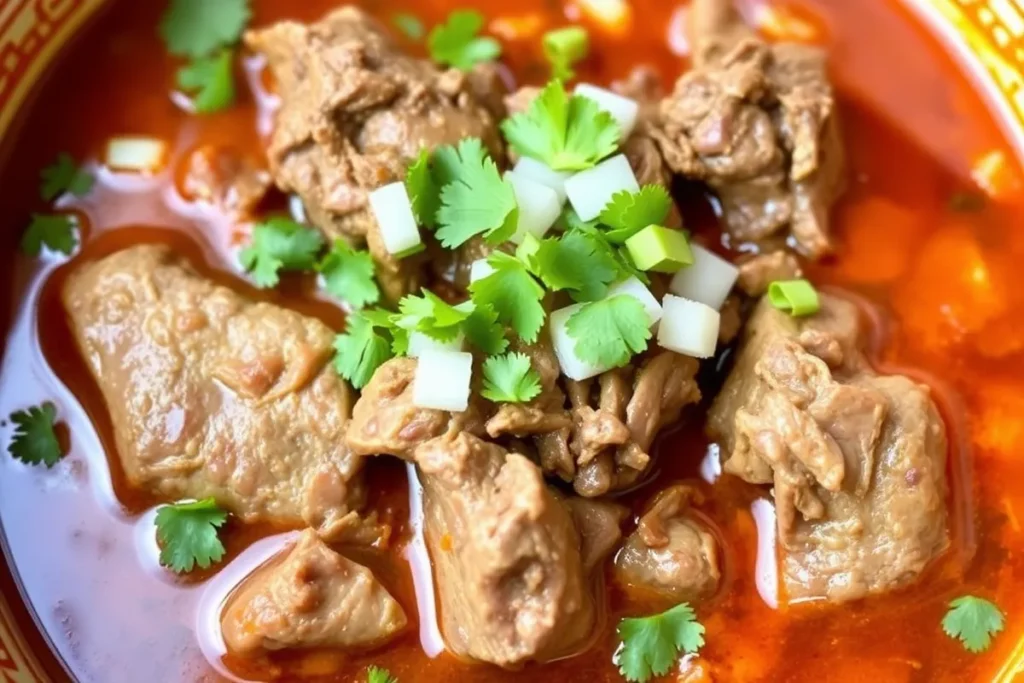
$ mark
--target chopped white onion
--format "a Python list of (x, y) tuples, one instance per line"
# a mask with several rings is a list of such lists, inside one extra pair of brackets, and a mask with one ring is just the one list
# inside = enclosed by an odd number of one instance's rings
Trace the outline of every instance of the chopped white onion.
[(565, 181), (572, 175), (572, 171), (555, 171), (541, 161), (528, 157), (521, 157), (513, 169), (514, 173), (524, 176), (549, 187), (555, 191), (559, 198), (559, 202), (563, 205), (566, 200)]
[(647, 287), (635, 275), (631, 277), (609, 288), (606, 298), (621, 295), (627, 295), (636, 298), (643, 306), (650, 320), (651, 327), (662, 319), (663, 312), (662, 307)]
[(418, 358), (428, 351), (462, 351), (464, 346), (464, 335), (460, 333), (451, 342), (441, 342), (423, 333), (414, 331), (409, 334), (408, 357)]
[(691, 244), (693, 263), (679, 270), (672, 279), (669, 289), (673, 294), (705, 304), (716, 310), (720, 309), (731, 291), (737, 279), (739, 271), (735, 266), (712, 252), (696, 244)]
[(398, 181), (380, 187), (369, 194), (370, 207), (379, 226), (382, 240), (387, 251), (393, 255), (405, 254), (417, 248), (422, 242), (407, 191), (403, 182)]
[(591, 168), (575, 174), (565, 181), (565, 188), (569, 202), (581, 220), (588, 221), (598, 217), (608, 202), (616, 192), (624, 191), (639, 192), (639, 184), (625, 155), (619, 154), (608, 159)]
[(708, 358), (714, 355), (717, 344), (720, 321), (720, 315), (718, 311), (703, 303), (668, 294), (663, 299), (664, 313), (657, 336), (657, 343), (664, 348), (696, 358)]
[(585, 83), (579, 83), (574, 90), (575, 94), (591, 99), (598, 104), (599, 108), (610, 114), (618, 124), (621, 131), (621, 141), (625, 141), (634, 129), (638, 116), (639, 106), (636, 101), (600, 87)]
[(495, 269), (487, 262), (486, 258), (473, 261), (470, 266), (469, 281), (471, 283), (484, 278), (493, 273)]
[(575, 351), (576, 340), (567, 332), (567, 320), (581, 308), (584, 304), (574, 304), (554, 311), (550, 314), (549, 321), (550, 333), (553, 347), (563, 374), (573, 380), (580, 381), (600, 374), (611, 368), (606, 366), (591, 365), (580, 358)]
[(540, 239), (547, 233), (560, 215), (562, 204), (556, 191), (544, 184), (514, 172), (506, 172), (504, 178), (512, 185), (519, 211), (516, 232), (509, 240), (520, 245), (528, 234)]
[(166, 163), (168, 152), (168, 145), (162, 139), (138, 136), (126, 136), (113, 138), (108, 141), (106, 152), (106, 166), (115, 171), (123, 171), (143, 173), (153, 173), (159, 171)]
[(466, 352), (431, 350), (424, 350), (418, 360), (413, 382), (413, 405), (422, 408), (460, 412), (467, 410), (471, 387), (473, 356)]

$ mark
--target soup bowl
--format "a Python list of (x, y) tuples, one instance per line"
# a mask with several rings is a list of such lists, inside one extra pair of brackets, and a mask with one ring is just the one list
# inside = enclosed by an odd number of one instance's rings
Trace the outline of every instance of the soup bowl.
[[(1024, 6), (1014, 0), (904, 0), (907, 8), (940, 39), (952, 56), (975, 78), (975, 84), (1016, 150), (1024, 149)], [(6, 159), (5, 152), (22, 131), (47, 74), (69, 44), (106, 10), (107, 0), (0, 0), (0, 164)], [(25, 604), (17, 574), (8, 563), (7, 546), (0, 563), (0, 680), (16, 683), (49, 683), (68, 679), (64, 668), (51, 651), (46, 637), (37, 627), (31, 607)], [(993, 673), (993, 682), (1008, 683), (1024, 670), (1024, 639), (1012, 646), (1002, 648), (1007, 653)], [(11, 302), (5, 302), (0, 311), (7, 316)], [(1018, 638), (1020, 633), (1008, 633), (1009, 638)]]

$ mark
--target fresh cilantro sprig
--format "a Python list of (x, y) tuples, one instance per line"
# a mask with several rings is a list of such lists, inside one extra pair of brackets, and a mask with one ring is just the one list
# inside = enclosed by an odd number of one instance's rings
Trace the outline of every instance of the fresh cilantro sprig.
[(335, 240), (330, 250), (316, 265), (316, 270), (322, 275), (324, 288), (332, 295), (348, 303), (352, 308), (357, 309), (377, 302), (380, 297), (380, 290), (374, 278), (374, 263), (368, 250), (357, 250), (342, 240)]
[(942, 621), (943, 630), (949, 637), (960, 640), (966, 650), (972, 653), (978, 653), (988, 649), (994, 636), (1003, 630), (1005, 625), (1005, 617), (999, 608), (988, 600), (974, 596), (968, 595), (957, 598), (949, 603), (950, 608)]
[(623, 646), (617, 655), (620, 672), (628, 682), (645, 683), (653, 677), (666, 674), (674, 663), (680, 651), (690, 654), (698, 652), (704, 644), (704, 628), (696, 619), (692, 608), (685, 602), (660, 614), (644, 618), (628, 618), (620, 621), (617, 630)]
[(433, 160), (435, 180), (440, 187), (440, 207), (436, 213), (438, 228), (436, 234), (442, 245), (450, 249), (461, 245), (476, 235), (483, 234), (489, 243), (498, 244), (510, 238), (516, 229), (518, 209), (512, 185), (502, 178), (495, 163), (487, 154), (479, 138), (464, 138), (457, 147), (443, 146), (434, 151)]
[(610, 228), (606, 233), (607, 240), (620, 245), (638, 232), (651, 225), (663, 225), (672, 206), (672, 200), (664, 186), (653, 184), (649, 184), (642, 187), (639, 192), (621, 191), (614, 194), (602, 211), (598, 219), (600, 223)]
[(51, 402), (44, 402), (43, 404), (12, 413), (10, 419), (15, 426), (13, 438), (8, 447), (9, 453), (15, 458), (28, 465), (44, 465), (50, 469), (59, 461), (63, 454), (55, 429), (57, 413), (55, 405)]
[(435, 180), (431, 165), (429, 151), (424, 148), (420, 152), (415, 162), (408, 168), (405, 183), (406, 189), (410, 199), (417, 222), (422, 226), (433, 228), (436, 224), (438, 210), (440, 206), (440, 188)]
[(226, 521), (227, 513), (219, 507), (212, 497), (200, 501), (162, 506), (158, 509), (155, 521), (157, 539), (161, 549), (159, 563), (177, 573), (191, 572), (196, 566), (205, 569), (224, 558), (225, 549), (218, 535), (218, 530)]
[(508, 346), (508, 341), (505, 337), (505, 328), (498, 321), (498, 315), (493, 306), (486, 304), (478, 304), (472, 301), (467, 301), (455, 307), (468, 312), (468, 316), (462, 323), (462, 330), (467, 341), (473, 346), (482, 352), (488, 354), (502, 354)]
[(51, 250), (66, 255), (70, 255), (79, 242), (74, 232), (79, 222), (74, 214), (58, 214), (33, 214), (30, 224), (23, 235), (20, 244), (21, 250), (28, 255), (37, 256), (41, 253), (43, 245)]
[(324, 244), (321, 234), (316, 230), (302, 225), (290, 219), (282, 217), (275, 217), (253, 226), (251, 243), (240, 252), (239, 259), (246, 271), (251, 273), (257, 286), (264, 288), (276, 286), (280, 279), (279, 272), (284, 271), (311, 270), (315, 267), (318, 255)]
[(89, 193), (94, 185), (95, 179), (89, 170), (77, 164), (72, 156), (66, 152), (59, 154), (54, 162), (41, 171), (40, 197), (45, 201), (52, 201), (62, 194), (69, 193), (77, 197), (82, 197)]
[(541, 382), (539, 374), (532, 367), (529, 356), (523, 353), (509, 353), (502, 356), (491, 356), (484, 361), (483, 368), (484, 383), (481, 393), (486, 398), (494, 402), (506, 402), (517, 403), (528, 402), (541, 393)]
[(589, 36), (585, 28), (577, 25), (549, 31), (542, 37), (542, 46), (545, 56), (552, 68), (552, 76), (563, 81), (575, 78), (574, 64), (586, 57), (589, 49)]
[(608, 249), (595, 237), (574, 229), (558, 237), (541, 239), (532, 254), (526, 257), (531, 269), (541, 280), (550, 291), (569, 290), (570, 295), (577, 301), (592, 301), (602, 298), (607, 293), (609, 285), (619, 279), (622, 273), (618, 262)]
[(440, 64), (449, 65), (464, 71), (470, 71), (476, 64), (496, 60), (501, 55), (501, 44), (493, 37), (478, 35), (484, 25), (484, 16), (473, 10), (456, 10), (451, 13), (443, 24), (434, 27), (428, 36), (427, 45), (431, 58)]
[(367, 683), (398, 683), (398, 679), (390, 674), (387, 670), (376, 666), (370, 666), (367, 670)]
[(634, 297), (627, 295), (619, 295), (604, 299), (586, 303), (567, 320), (566, 327), (569, 334), (575, 341), (574, 350), (583, 361), (597, 366), (618, 367), (625, 365), (634, 354), (644, 351), (651, 336), (649, 317), (642, 303)]
[(408, 346), (407, 338), (401, 343), (396, 338), (397, 329), (393, 323), (389, 312), (380, 310), (367, 310), (351, 314), (347, 319), (345, 332), (337, 336), (334, 343), (335, 352), (334, 367), (339, 374), (351, 383), (354, 388), (361, 389), (369, 382), (377, 368), (396, 355), (395, 347)]
[(398, 314), (391, 318), (397, 326), (410, 332), (414, 331), (422, 333), (438, 341), (449, 342), (455, 339), (459, 333), (463, 322), (469, 317), (470, 311), (453, 307), (428, 289), (421, 289), (421, 295), (407, 295), (400, 300)]
[(239, 41), (242, 32), (251, 15), (249, 0), (171, 0), (161, 20), (159, 32), (171, 54), (191, 59), (189, 63), (179, 69), (176, 75), (177, 86), (192, 96), (192, 106), (197, 113), (211, 113), (232, 106), (236, 97), (233, 71), (234, 53), (232, 46)]
[(209, 56), (220, 48), (237, 42), (251, 15), (249, 0), (171, 0), (160, 22), (159, 32), (171, 54), (184, 57), (199, 58)]
[(211, 56), (196, 58), (191, 62), (178, 70), (176, 77), (178, 87), (192, 96), (192, 106), (197, 113), (210, 113), (230, 107), (236, 99), (236, 93), (233, 75), (233, 50), (225, 48)]
[(525, 111), (514, 115), (502, 122), (501, 128), (510, 146), (520, 154), (539, 160), (556, 170), (582, 170), (591, 167), (614, 152), (620, 143), (621, 131), (614, 118), (591, 99), (567, 93), (561, 81), (556, 79), (549, 82)]
[(522, 339), (528, 343), (536, 342), (546, 316), (542, 301), (546, 292), (519, 258), (502, 252), (493, 252), (486, 261), (493, 269), (492, 273), (471, 283), (469, 289), (473, 302), (479, 306), (491, 306), (496, 313), (499, 322), (510, 327)]

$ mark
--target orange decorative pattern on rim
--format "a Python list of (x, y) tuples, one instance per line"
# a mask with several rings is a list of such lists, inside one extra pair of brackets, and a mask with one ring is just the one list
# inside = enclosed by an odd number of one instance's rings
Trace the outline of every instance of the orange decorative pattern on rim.
[[(982, 66), (989, 77), (987, 85), (997, 96), (995, 104), (1016, 124), (1011, 133), (1020, 150), (1024, 153), (1024, 0), (903, 0), (931, 12), (937, 28)], [(106, 0), (0, 0), (0, 137), (5, 133), (35, 83), (69, 37)], [(47, 683), (47, 677), (20, 634), (7, 602), (18, 597), (0, 594), (0, 683)], [(1010, 683), (1024, 672), (1024, 642), (1023, 638), (994, 679), (994, 683)]]

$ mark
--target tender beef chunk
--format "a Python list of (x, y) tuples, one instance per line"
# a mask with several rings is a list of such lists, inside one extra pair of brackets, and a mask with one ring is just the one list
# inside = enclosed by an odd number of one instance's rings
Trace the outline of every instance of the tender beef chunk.
[(679, 79), (672, 94), (662, 102), (659, 120), (649, 131), (655, 137), (669, 166), (675, 171), (707, 183), (720, 197), (727, 229), (740, 241), (762, 241), (788, 228), (803, 253), (815, 259), (831, 250), (827, 211), (843, 189), (844, 152), (837, 124), (833, 91), (826, 73), (825, 54), (819, 48), (794, 44), (767, 45), (743, 25), (728, 0), (695, 0), (690, 10), (694, 68)]
[(565, 408), (565, 395), (558, 386), (561, 370), (545, 329), (541, 334), (537, 343), (530, 345), (517, 340), (513, 345), (512, 351), (524, 353), (530, 358), (532, 367), (540, 375), (542, 391), (535, 399), (526, 403), (506, 403), (498, 404), (496, 413), (486, 422), (487, 433), (492, 439), (507, 435), (519, 437), (555, 432), (572, 427), (572, 420)]
[(798, 261), (794, 255), (784, 250), (779, 250), (759, 254), (739, 264), (738, 286), (745, 293), (753, 297), (759, 297), (766, 293), (771, 282), (778, 280), (787, 280), (802, 277), (802, 270)]
[(162, 246), (136, 246), (79, 267), (67, 279), (62, 294), (76, 340), (104, 396), (111, 415), (119, 458), (131, 483), (170, 498), (212, 496), (247, 523), (262, 520), (287, 525), (308, 524), (330, 534), (352, 531), (358, 518), (353, 511), (363, 499), (362, 458), (349, 451), (343, 440), (351, 408), (351, 390), (328, 365), (334, 333), (319, 321), (270, 304), (252, 302), (198, 274), (189, 264)]
[(628, 515), (628, 509), (619, 505), (597, 500), (592, 500), (575, 497), (566, 497), (564, 502), (570, 511), (581, 538), (581, 558), (584, 569), (589, 572), (598, 567), (612, 552), (622, 539), (621, 524)]
[(662, 351), (646, 359), (635, 372), (631, 366), (602, 373), (595, 381), (567, 382), (573, 423), (568, 446), (577, 466), (573, 481), (576, 492), (586, 497), (593, 497), (630, 486), (644, 473), (650, 462), (648, 451), (659, 430), (679, 420), (683, 406), (700, 401), (700, 391), (695, 379), (700, 364), (695, 360), (672, 352)]
[(708, 415), (709, 432), (722, 443), (725, 470), (750, 482), (773, 485), (786, 588), (791, 599), (823, 597), (840, 602), (892, 589), (913, 579), (948, 543), (946, 526), (945, 429), (926, 387), (901, 376), (877, 376), (859, 350), (860, 328), (854, 304), (823, 294), (821, 313), (807, 319), (793, 319), (762, 301), (748, 323), (734, 368)]
[(700, 495), (688, 486), (676, 485), (659, 493), (640, 520), (637, 531), (629, 536), (615, 559), (617, 577), (629, 586), (642, 588), (669, 596), (678, 601), (695, 601), (713, 594), (717, 588), (720, 578), (717, 543), (703, 523), (689, 512), (690, 503)]
[(440, 601), (442, 625), (447, 643), (454, 653), (507, 667), (530, 661), (544, 661), (571, 654), (582, 647), (594, 629), (598, 611), (581, 555), (583, 545), (569, 509), (547, 488), (540, 469), (526, 458), (463, 432), (447, 434), (422, 444), (415, 452), (424, 493), (425, 531), (433, 562)]
[(345, 436), (348, 448), (354, 453), (362, 455), (392, 455), (412, 461), (415, 448), (424, 442), (447, 432), (467, 431), (481, 435), (484, 427), (477, 408), (473, 403), (466, 412), (454, 414), (444, 411), (415, 407), (412, 402), (413, 382), (418, 361), (410, 358), (396, 358), (387, 362), (377, 369), (355, 406), (351, 423)]
[(272, 651), (318, 647), (355, 648), (361, 649), (382, 644), (402, 630), (408, 623), (403, 609), (368, 569), (331, 550), (312, 530), (306, 530), (284, 555), (255, 571), (231, 597), (222, 616), (222, 633), (230, 652), (246, 656)]
[(368, 191), (404, 177), (407, 167), (421, 150), (457, 142), (466, 137), (479, 137), (500, 160), (503, 156), (495, 118), (490, 109), (495, 99), (482, 100), (480, 90), (498, 82), (482, 73), (470, 77), (457, 70), (440, 71), (428, 60), (414, 59), (400, 52), (378, 23), (356, 7), (346, 6), (309, 25), (286, 21), (246, 34), (247, 46), (267, 56), (282, 100), (268, 152), (272, 173), (279, 188), (299, 194), (313, 223), (330, 236), (367, 242), (379, 266), (377, 274), (386, 293), (392, 300), (418, 287), (420, 262), (416, 259), (399, 261), (387, 253), (367, 202)]
[(194, 150), (189, 156), (181, 188), (188, 199), (206, 202), (229, 214), (236, 215), (247, 215), (252, 213), (263, 198), (270, 186), (271, 180), (269, 172), (238, 152), (211, 145), (204, 145)]

